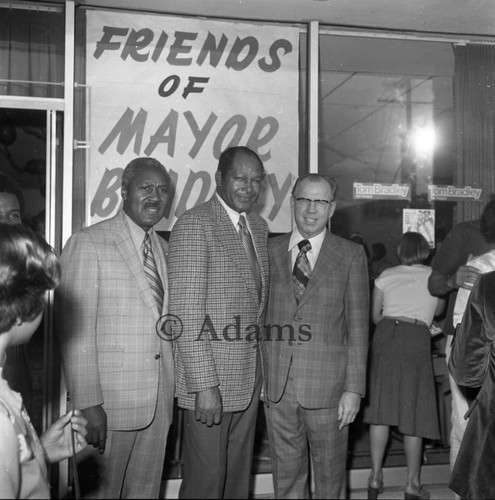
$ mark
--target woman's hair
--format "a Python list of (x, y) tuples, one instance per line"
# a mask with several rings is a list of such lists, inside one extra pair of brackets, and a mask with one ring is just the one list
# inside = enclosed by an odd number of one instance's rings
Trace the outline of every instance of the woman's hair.
[(424, 263), (430, 254), (430, 249), (427, 241), (419, 232), (405, 232), (402, 236), (397, 249), (397, 253), (399, 260), (402, 265), (411, 265)]
[(45, 292), (56, 287), (60, 277), (60, 266), (58, 258), (50, 246), (39, 236), (26, 226), (22, 224), (11, 225), (1, 223), (0, 228), (0, 334), (10, 330), (17, 320), (24, 322), (32, 321), (42, 312), (45, 305)]

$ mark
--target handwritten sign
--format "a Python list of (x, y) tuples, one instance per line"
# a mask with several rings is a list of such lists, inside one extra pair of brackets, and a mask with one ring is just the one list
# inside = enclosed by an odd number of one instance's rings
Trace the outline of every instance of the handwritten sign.
[(87, 15), (87, 71), (90, 145), (87, 174), (88, 221), (92, 224), (113, 215), (120, 207), (120, 178), (126, 164), (137, 156), (156, 157), (168, 170), (176, 186), (173, 202), (158, 229), (169, 230), (184, 211), (209, 199), (215, 189), (214, 175), (220, 153), (229, 146), (246, 145), (258, 153), (263, 162), (267, 175), (260, 198), (254, 208), (264, 216), (272, 231), (283, 232), (291, 229), (290, 190), (298, 171), (298, 79), (298, 30), (294, 28), (119, 12), (89, 11)]

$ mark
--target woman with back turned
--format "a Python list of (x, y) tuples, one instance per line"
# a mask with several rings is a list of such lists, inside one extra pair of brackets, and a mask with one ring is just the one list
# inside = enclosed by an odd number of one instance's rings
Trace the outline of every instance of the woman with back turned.
[(427, 499), (431, 494), (421, 486), (420, 478), (423, 438), (438, 439), (439, 433), (429, 328), (435, 316), (443, 310), (444, 302), (428, 293), (427, 284), (431, 269), (424, 264), (430, 253), (429, 245), (421, 233), (407, 232), (401, 238), (397, 251), (400, 265), (385, 270), (375, 281), (372, 302), (372, 320), (377, 325), (371, 346), (369, 392), (369, 399), (364, 415), (364, 421), (370, 424), (370, 433), (372, 468), (368, 485), (368, 498), (376, 498), (383, 490), (383, 479), (382, 466), (391, 426), (397, 427), (403, 435), (407, 464), (407, 482), (405, 490), (405, 499)]

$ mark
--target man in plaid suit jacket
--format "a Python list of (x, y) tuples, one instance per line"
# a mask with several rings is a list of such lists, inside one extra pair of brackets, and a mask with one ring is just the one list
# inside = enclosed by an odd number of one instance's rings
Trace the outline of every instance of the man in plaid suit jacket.
[[(169, 279), (170, 287), (170, 311), (182, 325), (182, 332), (176, 342), (176, 369), (178, 404), (184, 411), (184, 436), (183, 447), (184, 471), (179, 498), (247, 498), (248, 494), (257, 411), (261, 387), (264, 342), (258, 340), (263, 328), (268, 281), (267, 224), (261, 217), (250, 211), (260, 192), (264, 171), (261, 161), (255, 153), (246, 147), (232, 147), (221, 154), (216, 175), (217, 191), (210, 200), (184, 213), (175, 224), (170, 239)], [(256, 251), (255, 260), (259, 269), (258, 280), (251, 266), (237, 227), (243, 216), (246, 220)]]
[[(291, 202), (297, 228), (290, 233), (269, 240), (270, 276), (270, 291), (267, 309), (268, 381), (268, 405), (265, 406), (272, 459), (272, 470), (276, 498), (309, 498), (308, 469), (308, 445), (313, 464), (316, 498), (346, 498), (346, 457), (349, 425), (356, 417), (365, 388), (369, 309), (367, 264), (363, 247), (343, 239), (325, 229), (335, 209), (337, 185), (334, 180), (317, 174), (309, 174), (295, 181)], [(293, 281), (293, 270), (300, 251), (298, 244), (301, 240), (312, 245), (306, 255), (310, 269), (310, 279), (296, 299)]]
[[(158, 498), (160, 489), (168, 430), (172, 420), (174, 389), (174, 368), (171, 342), (163, 340), (156, 334), (156, 325), (162, 315), (166, 314), (168, 298), (166, 256), (168, 244), (152, 229), (164, 215), (170, 192), (170, 178), (163, 165), (153, 158), (138, 158), (129, 163), (122, 176), (123, 209), (112, 218), (80, 231), (69, 239), (62, 253), (62, 280), (58, 290), (58, 332), (61, 339), (63, 361), (71, 406), (81, 409), (88, 422), (88, 442), (97, 449), (87, 448), (93, 455), (84, 459), (85, 464), (92, 462), (98, 469), (93, 473), (83, 474), (87, 470), (93, 472), (89, 466), (80, 467), (81, 486), (89, 498)], [(156, 299), (144, 270), (143, 247), (146, 232), (151, 238), (151, 248), (164, 291), (162, 303)]]

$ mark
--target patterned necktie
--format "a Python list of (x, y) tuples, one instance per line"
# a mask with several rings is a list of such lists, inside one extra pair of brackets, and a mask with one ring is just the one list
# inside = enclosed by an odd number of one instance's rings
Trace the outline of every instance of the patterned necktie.
[(158, 272), (154, 256), (152, 250), (150, 235), (146, 232), (143, 244), (143, 262), (144, 270), (153, 294), (156, 303), (158, 307), (158, 311), (161, 313), (163, 305), (164, 291), (162, 283), (160, 278)]
[(242, 214), (239, 218), (238, 224), (240, 229), (239, 234), (251, 268), (256, 285), (258, 295), (259, 300), (261, 296), (261, 272), (254, 245), (251, 235), (247, 227), (245, 218)]
[(307, 256), (307, 252), (312, 249), (309, 240), (303, 240), (298, 243), (299, 252), (296, 259), (292, 276), (295, 295), (298, 304), (306, 288), (308, 282), (311, 276), (312, 272)]

